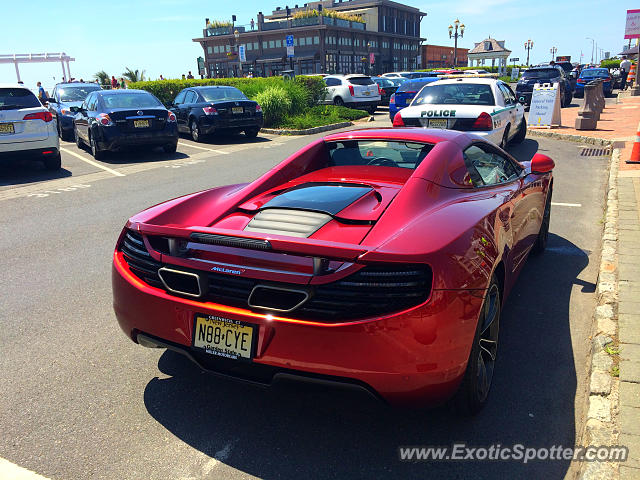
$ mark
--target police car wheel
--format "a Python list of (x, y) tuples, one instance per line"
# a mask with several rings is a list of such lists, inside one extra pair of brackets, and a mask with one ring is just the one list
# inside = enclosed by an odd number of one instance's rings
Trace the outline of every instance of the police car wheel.
[(505, 128), (501, 142), (499, 146), (503, 149), (507, 149), (506, 148), (508, 144), (509, 125), (508, 124)]
[(517, 144), (519, 144), (523, 142), (526, 136), (526, 132), (527, 126), (526, 121), (523, 117), (517, 133), (512, 140), (512, 143)]

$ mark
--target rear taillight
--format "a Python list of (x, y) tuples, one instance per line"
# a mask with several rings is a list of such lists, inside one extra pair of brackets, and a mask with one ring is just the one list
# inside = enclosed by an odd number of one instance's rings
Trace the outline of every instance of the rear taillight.
[(261, 105), (257, 104), (255, 108), (255, 112), (257, 113), (261, 113), (262, 112), (262, 108)]
[(378, 94), (380, 95), (384, 95), (386, 93), (385, 90), (380, 87), (380, 85), (376, 85), (378, 86)]
[(401, 115), (399, 111), (398, 113), (395, 114), (393, 121), (393, 127), (404, 127), (405, 125)]
[(43, 111), (45, 112), (37, 112), (28, 114), (23, 117), (23, 120), (41, 120), (45, 122), (50, 122), (53, 118), (52, 114), (48, 111)]
[(395, 104), (395, 94), (396, 93), (392, 94), (389, 100), (390, 104), (393, 103)]
[(97, 121), (100, 125), (105, 126), (109, 126), (113, 125), (111, 119), (108, 114), (100, 113), (96, 118)]
[(169, 110), (167, 117), (167, 121), (170, 122), (176, 122), (176, 117), (174, 113), (170, 111)]
[(354, 87), (351, 85), (348, 86), (351, 97), (355, 95), (354, 91)]
[(577, 83), (583, 84), (585, 83), (584, 79), (580, 78), (578, 78), (577, 81)]
[(472, 126), (472, 130), (492, 130), (493, 126), (493, 122), (491, 117), (487, 112), (482, 112), (477, 118)]
[(612, 78), (608, 77), (604, 79), (605, 82), (609, 82), (612, 80), (610, 79)]
[(212, 106), (206, 106), (208, 107), (203, 107), (203, 110), (206, 115), (217, 115), (218, 113), (216, 108)]

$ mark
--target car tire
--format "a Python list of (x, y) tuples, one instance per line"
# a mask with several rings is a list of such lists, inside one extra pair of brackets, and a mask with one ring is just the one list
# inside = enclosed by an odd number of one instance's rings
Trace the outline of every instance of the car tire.
[(192, 119), (190, 125), (190, 133), (193, 140), (193, 141), (197, 142), (201, 142), (202, 140), (202, 136), (198, 125), (195, 119)]
[(76, 146), (80, 149), (82, 149), (83, 145), (83, 142), (81, 138), (78, 133), (76, 128), (74, 128), (74, 133)]
[(95, 139), (93, 135), (92, 134), (89, 138), (91, 151), (92, 156), (97, 160), (100, 160), (104, 158), (104, 151), (100, 150)]
[(344, 106), (344, 102), (342, 98), (340, 97), (335, 97), (333, 101), (334, 105), (337, 106)]
[(164, 145), (163, 148), (164, 152), (168, 154), (172, 154), (176, 153), (177, 149), (177, 142), (176, 144), (172, 144)]
[(519, 127), (518, 132), (512, 139), (512, 143), (516, 144), (520, 144), (521, 143), (525, 140), (526, 136), (526, 132), (527, 126), (525, 118), (523, 117)]
[(545, 251), (548, 241), (549, 227), (550, 223), (551, 203), (552, 191), (550, 191), (546, 202), (541, 225), (540, 230), (531, 251), (535, 254), (541, 254)]
[(244, 132), (245, 136), (249, 138), (253, 138), (257, 137), (258, 134), (260, 129), (258, 128), (253, 128), (249, 129), (245, 129)]
[(507, 147), (509, 142), (508, 138), (510, 127), (508, 124), (505, 128), (502, 139), (499, 146), (505, 151)]
[(452, 400), (452, 404), (458, 414), (465, 416), (475, 415), (482, 409), (487, 402), (493, 376), (497, 354), (498, 344), (499, 325), (501, 312), (501, 295), (498, 281), (494, 273), (491, 279), (480, 313), (466, 369), (460, 385)]
[(45, 157), (43, 160), (44, 165), (47, 170), (53, 171), (60, 170), (61, 168), (61, 154), (58, 152), (55, 156)]

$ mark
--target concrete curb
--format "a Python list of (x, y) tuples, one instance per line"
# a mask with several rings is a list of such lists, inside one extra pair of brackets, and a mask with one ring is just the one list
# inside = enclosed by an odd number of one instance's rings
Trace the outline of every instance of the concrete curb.
[(301, 130), (279, 129), (262, 128), (260, 131), (263, 133), (279, 135), (309, 135), (323, 132), (342, 128), (347, 127), (353, 125), (349, 120), (348, 122), (344, 122), (306, 129)]
[(611, 140), (588, 136), (564, 134), (550, 130), (544, 130), (527, 128), (527, 136), (535, 136), (551, 138), (555, 139), (589, 144), (592, 145), (607, 146), (612, 145), (613, 141)]
[[(618, 175), (620, 156), (620, 149), (614, 149), (611, 160), (607, 190), (606, 210), (601, 257), (597, 286), (597, 306), (595, 310), (592, 329), (593, 333), (587, 418), (580, 445), (617, 445), (620, 430), (618, 422), (619, 400), (619, 377), (612, 372), (618, 360), (617, 350), (618, 328), (617, 314), (618, 305)], [(583, 480), (610, 479), (619, 478), (619, 463), (594, 461), (582, 463), (580, 477)]]

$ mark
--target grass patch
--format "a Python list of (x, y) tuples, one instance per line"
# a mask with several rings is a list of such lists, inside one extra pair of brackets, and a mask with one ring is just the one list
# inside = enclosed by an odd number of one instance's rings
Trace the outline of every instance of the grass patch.
[(286, 116), (276, 127), (297, 130), (301, 130), (343, 122), (357, 120), (369, 116), (368, 112), (361, 110), (356, 110), (341, 106), (325, 105), (319, 105), (308, 109), (303, 113), (296, 115)]

